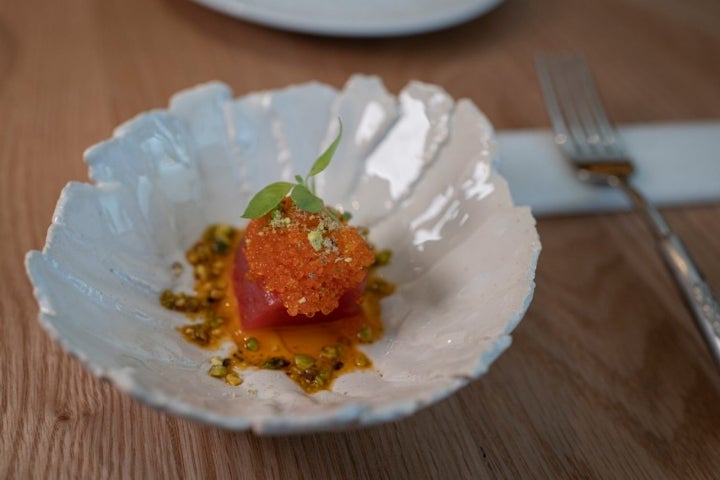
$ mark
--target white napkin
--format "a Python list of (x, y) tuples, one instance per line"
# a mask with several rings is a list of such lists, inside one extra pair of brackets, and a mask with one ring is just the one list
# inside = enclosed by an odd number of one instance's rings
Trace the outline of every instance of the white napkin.
[[(702, 122), (621, 126), (618, 130), (637, 169), (632, 177), (633, 183), (650, 200), (659, 206), (720, 202), (720, 121)], [(496, 168), (508, 181), (515, 203), (519, 205), (529, 205), (536, 216), (545, 215), (620, 210), (629, 208), (630, 204), (620, 191), (610, 188), (586, 184), (579, 181), (554, 144), (552, 133), (548, 130), (498, 131), (499, 157)]]

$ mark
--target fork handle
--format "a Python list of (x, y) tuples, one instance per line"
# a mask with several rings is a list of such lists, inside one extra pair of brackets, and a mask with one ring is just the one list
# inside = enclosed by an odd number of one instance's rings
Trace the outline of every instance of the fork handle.
[(627, 194), (652, 228), (658, 239), (660, 249), (666, 264), (682, 293), (693, 315), (697, 325), (716, 363), (720, 368), (720, 305), (705, 279), (680, 239), (673, 233), (658, 210), (638, 191), (632, 186), (626, 178), (614, 177), (611, 183), (620, 188)]
[(709, 286), (690, 255), (678, 237), (672, 233), (666, 237), (661, 239), (659, 245), (667, 266), (673, 275), (685, 298), (694, 316), (697, 326), (704, 338), (708, 347), (716, 362), (720, 365), (720, 306)]

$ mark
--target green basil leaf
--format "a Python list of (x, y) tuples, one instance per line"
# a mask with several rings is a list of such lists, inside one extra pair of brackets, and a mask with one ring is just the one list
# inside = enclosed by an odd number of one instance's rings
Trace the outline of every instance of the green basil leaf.
[(300, 175), (295, 175), (295, 178), (298, 184), (302, 185), (306, 183)]
[(260, 217), (267, 213), (277, 206), (290, 191), (293, 188), (294, 184), (287, 182), (276, 182), (267, 186), (258, 192), (250, 201), (242, 217), (251, 219)]
[(304, 185), (296, 185), (291, 194), (291, 197), (297, 207), (307, 212), (314, 213), (318, 213), (323, 210), (324, 204), (322, 200), (314, 194)]
[(342, 120), (338, 119), (339, 123), (339, 130), (337, 136), (331, 144), (316, 160), (307, 176), (307, 178), (314, 176), (323, 171), (329, 164), (336, 150), (342, 136), (343, 130)]

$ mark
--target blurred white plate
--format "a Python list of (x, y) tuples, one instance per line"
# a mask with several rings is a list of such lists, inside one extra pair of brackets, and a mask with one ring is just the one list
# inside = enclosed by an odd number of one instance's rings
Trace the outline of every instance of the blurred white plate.
[[(445, 397), (481, 375), (510, 342), (510, 334), (527, 309), (534, 287), (533, 278), (540, 245), (530, 209), (513, 206), (505, 181), (491, 169), (494, 146), (492, 126), (469, 100), (454, 101), (439, 87), (412, 81), (396, 98), (374, 77), (354, 76), (340, 92), (318, 82), (234, 98), (225, 84), (211, 83), (175, 94), (168, 109), (144, 113), (117, 128), (113, 138), (90, 148), (85, 155), (93, 184), (71, 183), (62, 191), (43, 252), (29, 252), (27, 266), (41, 311), (40, 320), (48, 333), (96, 374), (150, 405), (226, 428), (271, 433), (336, 429), (397, 419)], [(377, 370), (341, 376), (330, 390), (308, 396), (279, 371), (244, 370), (244, 384), (233, 388), (208, 376), (209, 357), (215, 354), (188, 344), (176, 330), (187, 319), (158, 305), (161, 290), (179, 287), (169, 268), (211, 223), (220, 221), (242, 226), (240, 215), (252, 194), (270, 182), (304, 171), (334, 136), (339, 116), (346, 131), (331, 166), (317, 179), (318, 191), (328, 202), (354, 212), (354, 223), (371, 227), (371, 242), (394, 251), (393, 261), (382, 273), (397, 285), (397, 292), (383, 301), (384, 339), (364, 348)]]
[(468, 21), (485, 13), (499, 4), (501, 0), (303, 0), (192, 0), (198, 3), (228, 15), (271, 27), (299, 32), (324, 35), (356, 37), (391, 36), (406, 35), (442, 29)]

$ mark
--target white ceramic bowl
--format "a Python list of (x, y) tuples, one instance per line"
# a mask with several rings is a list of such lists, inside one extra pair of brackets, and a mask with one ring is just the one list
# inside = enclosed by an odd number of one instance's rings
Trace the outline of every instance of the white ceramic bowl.
[[(513, 206), (506, 183), (491, 167), (495, 144), (491, 125), (469, 100), (454, 101), (439, 87), (413, 81), (395, 98), (376, 77), (353, 76), (340, 92), (318, 82), (234, 98), (226, 85), (213, 82), (175, 94), (168, 109), (144, 113), (117, 128), (113, 138), (92, 147), (84, 154), (93, 184), (69, 183), (60, 196), (43, 252), (29, 252), (26, 264), (40, 308), (40, 321), (51, 336), (95, 374), (154, 407), (230, 429), (277, 433), (338, 429), (398, 419), (443, 398), (480, 376), (511, 342), (510, 334), (528, 307), (534, 288), (533, 278), (540, 246), (530, 209)], [(157, 298), (165, 288), (189, 288), (190, 278), (174, 279), (170, 267), (210, 223), (221, 221), (242, 226), (240, 215), (251, 195), (268, 183), (304, 172), (335, 135), (339, 116), (346, 131), (331, 167), (318, 178), (318, 192), (330, 203), (352, 211), (355, 224), (370, 226), (372, 242), (395, 253), (391, 265), (383, 269), (384, 276), (398, 285), (397, 292), (383, 301), (384, 339), (364, 348), (377, 370), (340, 376), (331, 390), (308, 396), (280, 372), (247, 370), (241, 387), (231, 387), (206, 375), (210, 353), (185, 342), (175, 328), (187, 322), (183, 315), (162, 309)]]

